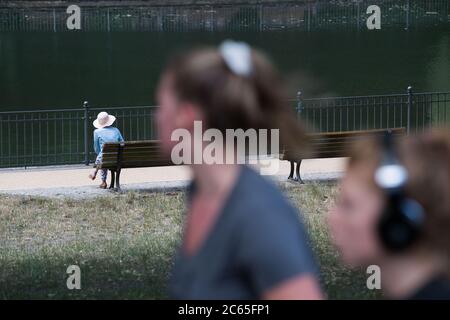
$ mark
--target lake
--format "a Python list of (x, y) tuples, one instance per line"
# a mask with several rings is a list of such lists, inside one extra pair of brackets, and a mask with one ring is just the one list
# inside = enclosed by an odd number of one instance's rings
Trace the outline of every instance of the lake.
[(185, 50), (196, 45), (217, 45), (223, 40), (228, 38), (245, 41), (265, 51), (281, 71), (285, 79), (289, 94), (294, 98), (299, 89), (305, 97), (340, 96), (396, 93), (405, 93), (408, 85), (412, 85), (415, 91), (448, 91), (450, 87), (450, 31), (448, 27), (444, 29), (371, 31), (321, 31), (313, 32), (291, 31), (243, 32), (8, 32), (0, 33), (0, 111), (23, 110), (56, 109), (71, 107), (81, 107), (83, 101), (88, 100), (92, 106), (130, 106), (155, 104), (154, 93), (158, 79), (167, 59), (173, 52)]

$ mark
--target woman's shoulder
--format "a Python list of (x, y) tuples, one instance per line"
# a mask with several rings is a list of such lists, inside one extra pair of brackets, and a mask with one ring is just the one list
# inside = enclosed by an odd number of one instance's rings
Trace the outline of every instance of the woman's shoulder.
[(119, 133), (120, 133), (120, 130), (116, 127), (109, 127), (111, 128), (115, 131)]
[(279, 188), (275, 184), (275, 183), (267, 178), (260, 175), (254, 170), (245, 166), (243, 170), (242, 177), (236, 190), (237, 203), (245, 213), (245, 217), (252, 219), (256, 214), (259, 219), (279, 220), (280, 216), (286, 219), (298, 219), (298, 212), (289, 201)]
[(261, 292), (301, 273), (309, 273), (316, 274), (317, 270), (311, 249), (309, 245), (309, 237), (298, 211), (283, 194), (279, 188), (273, 182), (250, 169), (245, 169), (239, 186), (237, 190), (235, 199), (239, 198), (242, 201), (234, 201), (236, 219), (233, 222), (234, 231), (233, 236), (237, 244), (235, 248), (239, 263), (246, 266), (250, 266), (256, 277), (255, 281)]
[(100, 132), (104, 131), (102, 132), (119, 132), (120, 134), (120, 130), (116, 127), (112, 126), (106, 126), (108, 127), (104, 127), (102, 128), (96, 129), (96, 131)]
[(450, 280), (445, 276), (436, 277), (426, 284), (408, 299), (410, 300), (450, 300)]

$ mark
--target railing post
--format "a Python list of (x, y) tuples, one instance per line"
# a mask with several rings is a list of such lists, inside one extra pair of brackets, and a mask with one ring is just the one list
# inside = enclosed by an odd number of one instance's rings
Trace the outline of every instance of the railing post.
[(261, 4), (259, 4), (259, 30), (260, 32), (263, 31), (263, 5)]
[(302, 98), (302, 92), (300, 91), (298, 91), (296, 96), (297, 100), (296, 111), (297, 119), (299, 119), (303, 109)]
[(311, 18), (311, 9), (309, 1), (307, 5), (308, 10), (308, 14), (307, 18), (308, 16), (307, 20), (308, 18), (307, 27), (307, 31), (309, 32), (311, 28), (310, 22)]
[(408, 86), (407, 90), (408, 96), (407, 116), (407, 132), (408, 136), (410, 134), (411, 122), (412, 107), (413, 101), (413, 97), (412, 86)]
[(84, 151), (85, 161), (84, 159), (85, 165), (89, 165), (90, 160), (89, 159), (89, 150), (88, 131), (89, 125), (88, 127), (89, 117), (89, 106), (88, 101), (84, 101), (83, 103), (84, 113)]
[(407, 0), (406, 17), (406, 25), (405, 30), (409, 30), (410, 18), (410, 0)]
[(357, 1), (357, 30), (360, 30), (360, 3), (361, 2)]
[(110, 32), (110, 15), (109, 8), (107, 8), (107, 31)]
[(53, 11), (53, 32), (56, 32), (56, 13), (54, 8)]

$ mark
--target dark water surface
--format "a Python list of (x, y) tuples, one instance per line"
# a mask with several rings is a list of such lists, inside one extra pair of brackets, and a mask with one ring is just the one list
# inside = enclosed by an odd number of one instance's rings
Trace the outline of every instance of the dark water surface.
[(406, 31), (317, 32), (285, 31), (224, 33), (214, 32), (182, 32), (176, 33), (148, 32), (72, 33), (30, 32), (0, 33), (0, 111), (21, 110), (56, 109), (81, 106), (83, 100), (89, 100), (92, 106), (155, 105), (154, 92), (161, 70), (171, 52), (183, 50), (195, 45), (216, 45), (228, 38), (243, 40), (266, 51), (282, 72), (292, 98), (300, 88), (306, 97), (403, 93), (408, 85), (412, 85), (415, 91), (450, 91), (450, 30)]

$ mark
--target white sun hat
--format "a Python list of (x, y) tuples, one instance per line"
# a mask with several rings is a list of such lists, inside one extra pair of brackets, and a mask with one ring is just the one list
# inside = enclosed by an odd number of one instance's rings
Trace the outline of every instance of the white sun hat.
[(111, 115), (110, 115), (106, 112), (100, 112), (97, 117), (97, 119), (93, 121), (93, 123), (94, 127), (99, 128), (103, 128), (109, 126), (110, 126), (115, 122), (116, 118), (115, 116)]

